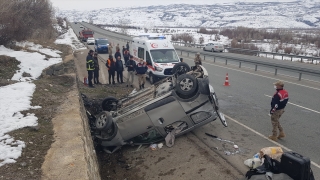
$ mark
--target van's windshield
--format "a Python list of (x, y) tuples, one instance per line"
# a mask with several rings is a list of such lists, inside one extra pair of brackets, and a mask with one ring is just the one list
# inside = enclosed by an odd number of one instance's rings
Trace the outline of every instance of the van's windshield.
[(179, 62), (179, 59), (174, 49), (162, 49), (158, 50), (150, 50), (152, 58), (155, 63), (164, 63)]

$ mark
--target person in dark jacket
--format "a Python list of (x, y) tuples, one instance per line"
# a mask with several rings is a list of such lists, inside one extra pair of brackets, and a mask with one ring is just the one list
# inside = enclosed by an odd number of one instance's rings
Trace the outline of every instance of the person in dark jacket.
[(123, 83), (123, 74), (124, 68), (123, 63), (119, 55), (117, 58), (116, 64), (117, 80), (118, 83)]
[[(281, 138), (284, 138), (285, 136), (283, 129), (279, 121), (279, 120), (281, 116), (284, 112), (284, 108), (285, 108), (289, 98), (288, 92), (284, 89), (283, 90), (284, 84), (282, 81), (277, 81), (279, 82), (274, 83), (274, 88), (275, 86), (276, 91), (272, 98), (271, 105), (271, 111), (270, 109), (272, 127), (273, 127), (272, 133), (273, 133), (270, 137), (269, 135), (269, 139), (276, 141)], [(279, 131), (279, 136), (277, 136), (278, 134), (278, 129)]]
[(124, 45), (122, 48), (122, 54), (124, 54), (124, 52), (126, 49)]
[(117, 50), (114, 56), (114, 57), (117, 61), (118, 57), (119, 55), (121, 60), (121, 54), (119, 50)]
[(101, 84), (99, 81), (99, 64), (98, 59), (98, 55), (95, 51), (93, 58), (95, 70), (94, 71), (94, 84)]
[(125, 50), (123, 54), (124, 59), (125, 63), (126, 64), (129, 59), (130, 55), (129, 51), (125, 49)]
[(88, 81), (89, 87), (94, 87), (92, 83), (93, 75), (95, 69), (94, 65), (93, 56), (92, 56), (94, 51), (92, 50), (91, 49), (88, 53), (88, 56), (86, 58), (86, 65), (88, 73)]
[(148, 66), (147, 68), (146, 64), (143, 59), (140, 59), (140, 61), (136, 66), (136, 70), (138, 78), (139, 85), (140, 89), (143, 89), (144, 87), (144, 85), (146, 81), (146, 73), (148, 69)]
[(126, 47), (126, 48), (129, 52), (129, 42), (127, 42)]
[(115, 62), (112, 55), (109, 55), (109, 59), (107, 61), (106, 65), (108, 69), (109, 79), (109, 84), (111, 84), (111, 78), (112, 80), (112, 84), (115, 84), (114, 78), (115, 74), (116, 67)]
[(136, 62), (133, 60), (133, 56), (131, 54), (130, 56), (130, 61), (129, 59), (126, 63), (127, 71), (128, 71), (127, 80), (127, 88), (129, 85), (129, 79), (130, 81), (130, 85), (133, 89), (134, 75), (135, 70), (136, 66)]

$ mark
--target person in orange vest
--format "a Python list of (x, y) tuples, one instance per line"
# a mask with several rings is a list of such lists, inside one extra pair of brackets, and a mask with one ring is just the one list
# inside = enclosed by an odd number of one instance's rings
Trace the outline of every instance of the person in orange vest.
[(112, 84), (115, 84), (114, 78), (115, 76), (116, 67), (115, 60), (114, 60), (112, 55), (109, 55), (109, 59), (107, 61), (106, 65), (108, 69), (109, 79), (109, 84), (111, 84), (111, 78), (112, 80)]
[[(284, 138), (285, 136), (283, 129), (279, 121), (279, 120), (281, 116), (284, 112), (284, 108), (285, 108), (289, 98), (288, 92), (284, 89), (283, 90), (284, 84), (282, 81), (276, 81), (278, 82), (274, 83), (274, 87), (276, 90), (276, 91), (272, 98), (271, 105), (271, 111), (270, 109), (272, 127), (273, 127), (272, 133), (274, 133), (268, 138), (274, 141), (276, 141), (281, 138)], [(279, 137), (278, 134), (278, 129), (279, 131)]]

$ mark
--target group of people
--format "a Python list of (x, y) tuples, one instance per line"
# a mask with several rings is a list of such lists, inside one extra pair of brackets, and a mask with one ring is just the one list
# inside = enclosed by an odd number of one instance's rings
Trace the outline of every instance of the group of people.
[[(106, 63), (106, 67), (108, 68), (108, 76), (109, 84), (115, 84), (115, 75), (117, 76), (116, 79), (118, 83), (124, 83), (123, 78), (123, 72), (127, 67), (128, 74), (127, 83), (127, 87), (133, 87), (134, 77), (135, 73), (138, 77), (140, 89), (145, 88), (146, 77), (146, 73), (148, 69), (143, 59), (139, 59), (139, 63), (137, 65), (129, 51), (129, 43), (127, 43), (126, 48), (123, 45), (123, 50), (122, 52), (125, 64), (123, 64), (122, 58), (120, 51), (119, 44), (117, 44), (116, 49), (116, 53), (112, 57), (112, 44), (109, 45), (109, 57)], [(101, 84), (99, 81), (99, 71), (100, 67), (99, 66), (97, 54), (92, 50), (90, 50), (86, 59), (87, 68), (88, 74), (88, 83), (89, 87), (93, 87), (92, 79), (94, 80), (94, 84)]]

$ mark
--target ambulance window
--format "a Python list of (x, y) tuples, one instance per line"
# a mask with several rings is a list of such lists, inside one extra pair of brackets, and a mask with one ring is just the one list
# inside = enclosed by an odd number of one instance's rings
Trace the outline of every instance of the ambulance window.
[(152, 64), (149, 52), (147, 50), (146, 53), (146, 59), (147, 65), (152, 65)]
[(138, 57), (144, 59), (144, 48), (142, 48), (138, 47)]

